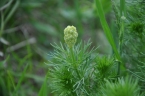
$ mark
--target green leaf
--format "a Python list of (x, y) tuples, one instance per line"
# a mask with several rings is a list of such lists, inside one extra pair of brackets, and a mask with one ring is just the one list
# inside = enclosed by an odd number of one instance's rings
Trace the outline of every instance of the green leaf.
[(47, 24), (41, 23), (34, 21), (32, 23), (35, 28), (41, 32), (43, 32), (49, 34), (53, 36), (58, 36), (58, 34), (56, 30), (53, 26)]
[(17, 0), (10, 12), (8, 14), (6, 18), (4, 23), (6, 24), (12, 16), (17, 9), (20, 3), (20, 0)]
[(95, 2), (99, 16), (103, 29), (106, 36), (109, 42), (112, 47), (113, 51), (114, 50), (116, 57), (120, 62), (121, 60), (120, 56), (117, 50), (117, 48), (114, 41), (112, 34), (109, 27), (105, 18), (104, 12), (102, 6), (101, 2), (99, 1), (101, 0), (95, 0)]
[(19, 89), (24, 78), (27, 70), (28, 68), (28, 64), (27, 64), (24, 69), (24, 71), (23, 71), (19, 80), (18, 83), (14, 89), (15, 89), (12, 96), (16, 96)]
[(49, 72), (46, 73), (48, 74), (46, 74), (44, 82), (38, 94), (38, 96), (48, 96), (48, 88), (47, 84)]

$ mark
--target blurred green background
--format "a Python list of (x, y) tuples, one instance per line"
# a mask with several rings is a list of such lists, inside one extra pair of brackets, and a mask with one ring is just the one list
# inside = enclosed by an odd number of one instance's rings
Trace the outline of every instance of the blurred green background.
[[(51, 44), (55, 43), (64, 42), (63, 37), (63, 32), (64, 28), (68, 25), (72, 25), (76, 27), (79, 35), (77, 43), (81, 40), (87, 41), (89, 38), (93, 42), (93, 46), (100, 46), (97, 51), (101, 54), (111, 54), (111, 48), (106, 39), (102, 30), (99, 19), (96, 12), (95, 7), (94, 0), (0, 0), (0, 96), (12, 96), (12, 94), (16, 94), (19, 96), (38, 96), (38, 92), (39, 92), (44, 80), (46, 74), (48, 70), (47, 61), (49, 58), (48, 54), (53, 51)], [(110, 0), (102, 0), (103, 7), (106, 17), (111, 29), (112, 29), (114, 33), (114, 28), (111, 26), (115, 23), (110, 20), (113, 18), (111, 8), (111, 4)], [(47, 86), (47, 96), (52, 96), (49, 86)]]

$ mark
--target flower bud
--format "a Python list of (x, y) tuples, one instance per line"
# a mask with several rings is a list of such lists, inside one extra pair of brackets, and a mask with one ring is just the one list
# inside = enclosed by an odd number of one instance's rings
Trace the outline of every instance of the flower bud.
[(69, 48), (72, 48), (75, 44), (77, 40), (78, 34), (76, 28), (77, 27), (71, 26), (67, 26), (64, 30), (64, 39)]

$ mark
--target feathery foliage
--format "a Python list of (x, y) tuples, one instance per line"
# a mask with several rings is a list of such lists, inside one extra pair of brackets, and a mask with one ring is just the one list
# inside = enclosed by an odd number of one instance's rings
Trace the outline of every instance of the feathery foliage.
[(99, 96), (143, 96), (139, 94), (140, 90), (139, 92), (140, 89), (138, 85), (138, 82), (137, 81), (132, 79), (133, 78), (126, 77), (128, 78), (123, 79), (125, 78), (119, 78), (117, 81), (113, 82), (106, 81), (105, 87), (103, 87), (102, 91), (102, 95)]

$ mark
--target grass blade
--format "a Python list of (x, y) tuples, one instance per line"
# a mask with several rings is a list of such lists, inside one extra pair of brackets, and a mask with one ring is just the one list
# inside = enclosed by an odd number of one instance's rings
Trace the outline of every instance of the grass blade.
[(14, 79), (10, 71), (8, 70), (7, 69), (7, 73), (11, 82), (14, 89), (15, 91), (16, 87), (14, 81)]
[(38, 94), (38, 96), (48, 96), (48, 89), (47, 91), (48, 87), (47, 84), (48, 76), (49, 72), (47, 72), (44, 82)]
[(0, 38), (1, 38), (4, 28), (4, 16), (2, 10), (1, 12), (1, 20), (0, 33)]
[(14, 13), (18, 7), (20, 2), (21, 1), (17, 0), (13, 7), (7, 16), (4, 23), (6, 24)]
[(19, 80), (17, 86), (16, 84), (15, 90), (12, 96), (17, 96), (18, 89), (19, 89), (22, 82), (25, 76), (26, 72), (26, 71), (28, 68), (28, 63), (25, 67), (24, 71), (23, 71), (21, 76)]
[(102, 26), (106, 36), (109, 42), (112, 47), (112, 48), (115, 53), (116, 57), (120, 62), (121, 60), (121, 59), (116, 46), (112, 35), (109, 27), (105, 18), (104, 12), (102, 6), (102, 5), (100, 1), (101, 0), (95, 0), (95, 2), (98, 13)]

